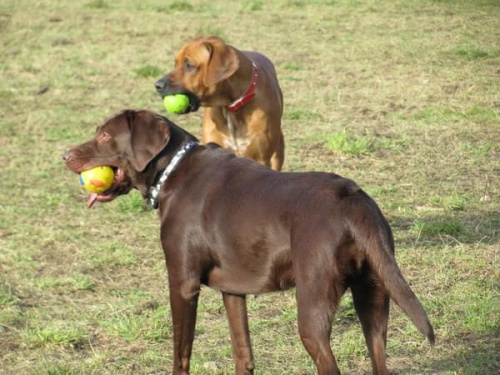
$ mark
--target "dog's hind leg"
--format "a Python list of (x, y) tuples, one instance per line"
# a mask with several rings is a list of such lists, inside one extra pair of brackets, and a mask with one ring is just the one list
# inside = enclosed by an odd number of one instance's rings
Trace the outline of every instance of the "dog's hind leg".
[(299, 333), (304, 346), (315, 363), (319, 375), (341, 375), (330, 345), (330, 339), (333, 315), (341, 297), (345, 289), (334, 284), (331, 273), (327, 272), (323, 267), (318, 274), (305, 276), (297, 279), (296, 295), (297, 299), (298, 317)]
[(363, 331), (371, 359), (374, 375), (389, 375), (386, 365), (386, 347), (387, 329), (389, 314), (389, 297), (372, 272), (368, 271), (350, 284), (355, 308), (362, 326)]
[(253, 375), (254, 363), (250, 339), (245, 295), (235, 295), (223, 293), (223, 299), (229, 323), (233, 355), (236, 366), (236, 375)]

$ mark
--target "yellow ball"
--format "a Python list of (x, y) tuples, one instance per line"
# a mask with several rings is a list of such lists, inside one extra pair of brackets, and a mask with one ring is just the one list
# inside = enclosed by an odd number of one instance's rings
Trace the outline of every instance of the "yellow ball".
[(80, 173), (80, 184), (83, 185), (84, 189), (91, 193), (101, 193), (107, 190), (112, 186), (114, 179), (114, 172), (112, 168), (108, 166), (100, 166), (85, 171)]

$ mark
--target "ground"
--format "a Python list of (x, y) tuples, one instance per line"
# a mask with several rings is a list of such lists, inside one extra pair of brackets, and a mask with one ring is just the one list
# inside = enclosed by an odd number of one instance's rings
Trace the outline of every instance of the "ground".
[[(495, 0), (434, 0), (365, 1), (358, 0), (194, 1), (109, 1), (3, 0), (0, 6), (0, 190), (0, 374), (168, 374), (172, 361), (172, 333), (165, 266), (159, 241), (157, 212), (146, 209), (137, 192), (87, 211), (77, 176), (67, 170), (60, 157), (66, 149), (91, 137), (97, 125), (112, 114), (125, 108), (146, 108), (165, 114), (152, 84), (172, 67), (175, 52), (187, 39), (201, 35), (218, 35), (237, 48), (263, 51), (275, 64), (285, 100), (283, 127), (286, 144), (285, 171), (323, 170), (352, 178), (376, 199), (395, 231), (398, 264), (423, 303), (436, 330), (437, 344), (431, 348), (396, 306), (392, 306), (388, 340), (389, 368), (400, 374), (500, 374), (500, 37), (500, 4)], [(248, 298), (257, 373), (263, 375), (314, 373), (314, 368), (298, 338), (294, 291)], [(220, 294), (205, 288), (201, 294), (192, 367), (193, 374), (229, 374), (233, 372), (228, 329)], [(350, 298), (347, 294), (336, 317), (331, 342), (343, 374), (369, 374), (372, 369)], [(201, 111), (185, 116), (170, 116), (171, 120), (200, 136)]]

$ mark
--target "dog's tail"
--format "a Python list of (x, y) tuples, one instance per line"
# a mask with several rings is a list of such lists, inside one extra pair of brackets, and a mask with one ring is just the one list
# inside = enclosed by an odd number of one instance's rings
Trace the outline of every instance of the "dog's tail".
[(358, 196), (349, 203), (349, 212), (346, 212), (346, 219), (349, 230), (359, 249), (363, 252), (372, 268), (390, 296), (396, 303), (408, 316), (421, 333), (426, 336), (430, 343), (434, 345), (435, 339), (433, 328), (422, 305), (404, 278), (394, 258), (394, 241), (390, 227), (376, 203), (362, 191), (358, 191), (363, 197)]

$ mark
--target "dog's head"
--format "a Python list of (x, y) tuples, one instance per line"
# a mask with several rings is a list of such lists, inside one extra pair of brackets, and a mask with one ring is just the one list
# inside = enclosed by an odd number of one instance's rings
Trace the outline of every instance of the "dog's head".
[(234, 49), (227, 45), (219, 37), (205, 37), (192, 40), (185, 44), (178, 53), (175, 60), (175, 69), (156, 82), (155, 86), (159, 94), (163, 97), (167, 95), (178, 94), (185, 94), (189, 96), (190, 100), (190, 106), (187, 112), (196, 111), (200, 105), (208, 106), (221, 104), (217, 102), (217, 97), (218, 89), (221, 83), (233, 75), (239, 69), (239, 59)]
[(154, 168), (152, 161), (160, 155), (171, 139), (171, 124), (165, 119), (149, 111), (142, 111), (126, 110), (111, 117), (98, 127), (94, 136), (91, 140), (73, 148), (65, 153), (63, 157), (68, 167), (75, 173), (79, 173), (97, 166), (111, 166), (116, 174), (112, 187), (103, 193), (91, 195), (88, 202), (89, 209), (96, 201), (105, 202), (110, 201), (120, 195), (126, 194), (133, 188), (137, 188), (145, 198), (155, 175)]

